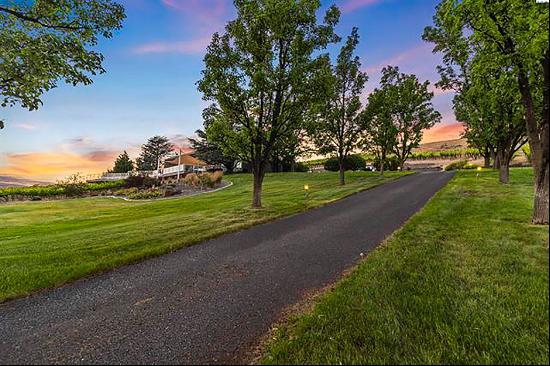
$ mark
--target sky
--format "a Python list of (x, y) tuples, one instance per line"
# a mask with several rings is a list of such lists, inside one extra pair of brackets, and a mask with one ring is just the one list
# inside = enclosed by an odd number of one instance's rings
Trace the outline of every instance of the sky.
[[(236, 17), (232, 0), (118, 0), (125, 6), (127, 17), (121, 30), (111, 39), (101, 41), (97, 48), (105, 57), (106, 73), (95, 77), (92, 85), (74, 87), (63, 83), (43, 96), (43, 105), (39, 110), (30, 112), (17, 107), (0, 109), (0, 118), (6, 122), (6, 128), (0, 132), (0, 175), (52, 181), (76, 172), (84, 174), (96, 174), (111, 168), (115, 157), (126, 149), (133, 159), (139, 154), (140, 147), (150, 136), (163, 135), (168, 137), (177, 145), (186, 146), (186, 137), (193, 136), (195, 130), (202, 127), (201, 111), (207, 104), (196, 89), (196, 83), (200, 78), (205, 50), (214, 32), (222, 32), (226, 22)], [(344, 39), (355, 25), (359, 29), (360, 41), (356, 52), (369, 76), (364, 97), (378, 85), (381, 68), (386, 65), (399, 66), (402, 72), (416, 74), (421, 81), (428, 80), (434, 83), (439, 79), (435, 69), (440, 62), (440, 56), (432, 54), (432, 46), (421, 39), (424, 27), (431, 24), (437, 0), (322, 0), (323, 10), (335, 3), (343, 14), (335, 31)], [(462, 126), (456, 122), (452, 108), (452, 93), (432, 87), (434, 94), (433, 104), (442, 115), (442, 122), (425, 133), (424, 142), (458, 139)], [(332, 56), (336, 55), (341, 45), (329, 47)]]

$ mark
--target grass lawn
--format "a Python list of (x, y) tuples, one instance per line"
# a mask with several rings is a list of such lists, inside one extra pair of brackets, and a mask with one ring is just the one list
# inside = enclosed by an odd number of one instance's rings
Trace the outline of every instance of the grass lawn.
[(26, 294), (34, 290), (55, 286), (71, 280), (181, 248), (216, 236), (305, 210), (304, 184), (308, 184), (310, 188), (308, 207), (318, 206), (396, 178), (404, 173), (387, 173), (383, 179), (375, 173), (363, 172), (347, 174), (348, 185), (339, 187), (337, 173), (299, 173), (269, 174), (265, 179), (263, 199), (264, 209), (260, 210), (251, 209), (251, 175), (234, 175), (226, 178), (234, 182), (233, 186), (215, 193), (177, 199), (152, 202), (129, 202), (106, 198), (93, 198), (43, 202), (30, 202), (0, 205), (0, 301)]
[(478, 179), (475, 171), (462, 171), (400, 230), (387, 240), (385, 244), (369, 254), (363, 262), (331, 291), (322, 296), (311, 312), (293, 317), (288, 324), (280, 327), (268, 347), (263, 363), (292, 364), (514, 364), (549, 364), (549, 287), (548, 226), (530, 226), (533, 191), (532, 169), (511, 170), (511, 185), (499, 185), (496, 171), (483, 171)]

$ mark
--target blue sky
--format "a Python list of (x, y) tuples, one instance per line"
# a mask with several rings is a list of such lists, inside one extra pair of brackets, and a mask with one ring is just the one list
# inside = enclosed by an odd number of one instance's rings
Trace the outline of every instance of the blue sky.
[[(157, 134), (168, 136), (177, 144), (185, 144), (185, 138), (202, 126), (201, 113), (206, 104), (197, 91), (195, 83), (200, 77), (205, 49), (213, 32), (222, 31), (225, 23), (236, 15), (231, 0), (123, 0), (128, 15), (123, 27), (111, 40), (103, 40), (97, 48), (104, 54), (107, 73), (95, 77), (93, 85), (72, 87), (63, 84), (43, 96), (44, 106), (37, 111), (29, 112), (19, 108), (2, 109), (0, 117), (6, 121), (6, 127), (0, 134), (0, 174), (21, 176), (52, 180), (73, 172), (97, 173), (110, 167), (115, 156), (126, 148), (133, 157), (137, 155), (140, 146), (147, 138)], [(437, 0), (322, 0), (323, 8), (335, 3), (343, 12), (337, 31), (343, 38), (350, 33), (353, 26), (358, 26), (361, 38), (357, 53), (370, 77), (367, 87), (367, 92), (377, 86), (380, 69), (387, 64), (398, 65), (404, 72), (417, 74), (421, 80), (437, 81), (435, 67), (439, 62), (439, 56), (431, 54), (431, 46), (420, 39), (425, 26), (430, 24)], [(443, 114), (443, 123), (425, 135), (428, 141), (458, 137), (458, 129), (451, 107), (452, 94), (435, 89), (434, 105)], [(334, 56), (339, 46), (329, 49)]]

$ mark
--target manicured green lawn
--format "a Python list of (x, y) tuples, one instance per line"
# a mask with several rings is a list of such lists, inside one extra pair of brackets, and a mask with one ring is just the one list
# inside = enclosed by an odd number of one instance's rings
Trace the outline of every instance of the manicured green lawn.
[(482, 172), (478, 179), (475, 171), (462, 171), (418, 214), (384, 244), (368, 256), (351, 275), (340, 282), (334, 290), (322, 296), (312, 312), (294, 318), (277, 331), (262, 362), (284, 364), (464, 364), (549, 364), (548, 226), (538, 227), (530, 225), (533, 189), (531, 169), (512, 169), (510, 186), (499, 185), (496, 172)]
[(375, 173), (360, 172), (347, 174), (348, 185), (339, 187), (337, 173), (303, 173), (271, 174), (266, 177), (263, 198), (264, 210), (251, 210), (251, 175), (236, 175), (228, 177), (235, 185), (219, 192), (192, 197), (153, 202), (129, 202), (106, 198), (95, 198), (45, 202), (34, 202), (0, 205), (0, 301), (23, 295), (37, 289), (55, 286), (94, 273), (187, 246), (224, 233), (234, 231), (276, 218), (306, 210), (303, 184), (308, 184), (310, 188), (308, 207), (318, 206), (396, 178), (404, 174), (390, 172), (382, 179)]

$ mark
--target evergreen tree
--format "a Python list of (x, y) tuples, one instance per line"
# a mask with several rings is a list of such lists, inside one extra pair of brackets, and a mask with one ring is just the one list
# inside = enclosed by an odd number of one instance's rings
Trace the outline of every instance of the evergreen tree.
[(115, 161), (114, 166), (112, 170), (113, 173), (126, 173), (133, 170), (134, 169), (134, 165), (133, 161), (129, 158), (129, 156), (125, 150), (123, 153), (119, 155)]
[(146, 144), (142, 145), (142, 150), (140, 155), (136, 161), (137, 166), (139, 171), (145, 171), (156, 170), (159, 164), (162, 164), (163, 160), (169, 152), (173, 150), (173, 146), (166, 137), (162, 136), (154, 136), (148, 140)]

